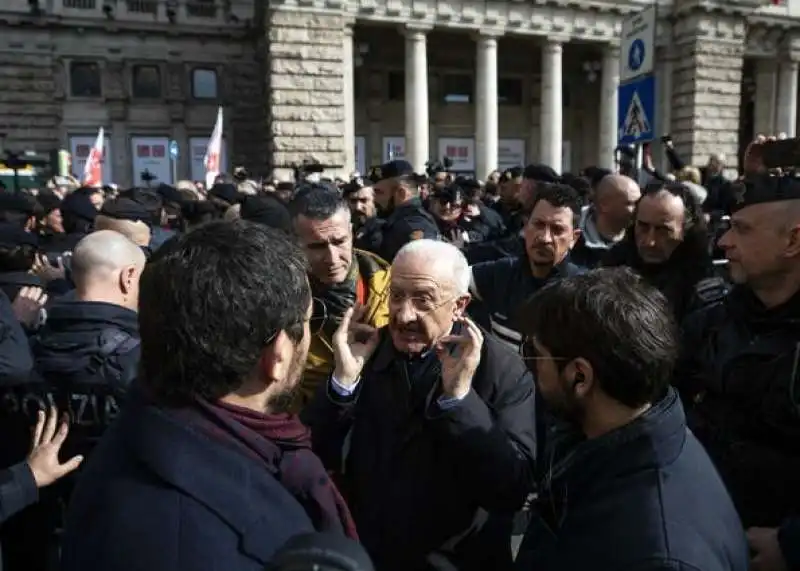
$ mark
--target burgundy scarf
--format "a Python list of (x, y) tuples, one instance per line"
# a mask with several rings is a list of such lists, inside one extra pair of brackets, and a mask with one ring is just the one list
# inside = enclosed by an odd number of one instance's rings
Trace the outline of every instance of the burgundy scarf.
[(324, 468), (321, 461), (311, 450), (310, 431), (296, 415), (286, 413), (266, 415), (241, 407), (221, 402), (213, 403), (197, 399), (202, 417), (202, 426), (213, 436), (239, 448), (256, 459), (264, 462), (267, 468), (304, 508), (317, 531), (341, 532), (358, 541), (356, 528), (348, 507)]

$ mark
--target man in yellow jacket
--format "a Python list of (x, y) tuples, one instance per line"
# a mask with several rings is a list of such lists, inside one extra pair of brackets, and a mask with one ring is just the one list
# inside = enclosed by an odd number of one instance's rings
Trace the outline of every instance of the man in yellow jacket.
[(309, 278), (314, 298), (312, 322), (312, 338), (305, 369), (295, 401), (295, 411), (299, 411), (312, 397), (318, 386), (327, 380), (334, 368), (331, 338), (347, 309), (357, 303), (364, 306), (364, 320), (372, 326), (381, 327), (388, 323), (389, 264), (374, 254), (353, 248), (353, 231), (349, 206), (335, 187), (320, 183), (306, 183), (299, 188), (289, 205), (295, 231), (309, 261)]

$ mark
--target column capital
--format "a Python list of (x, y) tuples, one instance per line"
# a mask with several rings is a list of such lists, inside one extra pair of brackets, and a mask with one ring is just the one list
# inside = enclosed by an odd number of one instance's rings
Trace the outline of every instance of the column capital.
[(495, 41), (504, 35), (504, 32), (499, 30), (481, 30), (471, 35), (475, 41), (479, 42), (483, 41), (488, 42)]
[(552, 37), (554, 38), (548, 38), (543, 44), (542, 48), (544, 53), (555, 54), (563, 52), (563, 45), (569, 40), (567, 38)]
[(603, 45), (603, 57), (608, 59), (615, 58), (619, 58), (620, 54), (620, 46), (619, 42), (613, 41)]
[(433, 29), (433, 25), (424, 23), (409, 23), (402, 25), (400, 29), (401, 33), (407, 37), (415, 37), (424, 36)]

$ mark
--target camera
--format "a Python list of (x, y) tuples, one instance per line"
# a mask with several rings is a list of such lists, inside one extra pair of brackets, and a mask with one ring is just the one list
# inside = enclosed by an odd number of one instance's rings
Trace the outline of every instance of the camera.
[(364, 548), (358, 543), (339, 534), (327, 533), (309, 533), (295, 536), (291, 538), (279, 549), (266, 567), (266, 571), (375, 571), (372, 563)]

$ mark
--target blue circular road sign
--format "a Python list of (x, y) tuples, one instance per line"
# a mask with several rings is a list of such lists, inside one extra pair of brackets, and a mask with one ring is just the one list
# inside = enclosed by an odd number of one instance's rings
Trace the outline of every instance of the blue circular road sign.
[(628, 56), (628, 66), (631, 71), (638, 71), (642, 66), (645, 59), (645, 45), (642, 39), (637, 38), (630, 45)]
[(173, 159), (177, 159), (179, 155), (179, 147), (177, 141), (173, 140), (171, 140), (169, 146), (169, 151), (170, 155)]

